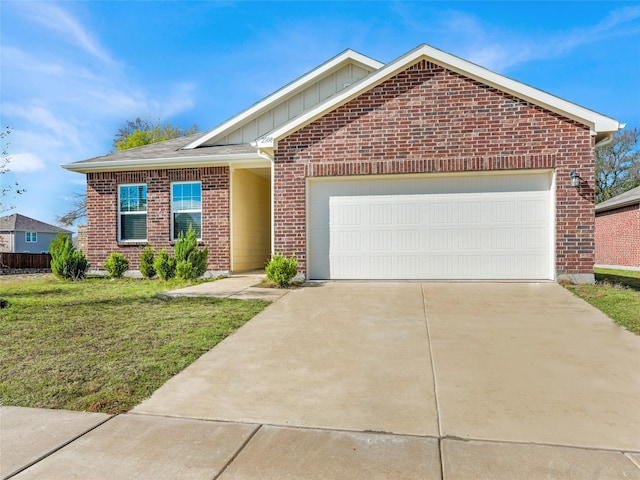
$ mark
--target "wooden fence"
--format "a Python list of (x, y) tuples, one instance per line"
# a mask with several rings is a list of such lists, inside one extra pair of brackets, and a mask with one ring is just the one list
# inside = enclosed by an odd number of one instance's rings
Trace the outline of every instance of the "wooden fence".
[(50, 268), (51, 256), (47, 253), (42, 254), (24, 253), (10, 253), (0, 252), (0, 269), (36, 269), (41, 270)]

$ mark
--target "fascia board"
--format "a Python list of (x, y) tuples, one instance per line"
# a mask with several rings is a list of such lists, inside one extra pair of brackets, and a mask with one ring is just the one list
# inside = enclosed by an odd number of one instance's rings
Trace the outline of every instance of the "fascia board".
[(640, 195), (633, 195), (632, 197), (617, 202), (609, 203), (608, 204), (609, 200), (614, 200), (615, 197), (599, 204), (595, 205), (595, 212), (598, 213), (621, 208), (637, 204), (640, 204)]
[(64, 164), (59, 166), (68, 170), (80, 173), (84, 173), (114, 171), (123, 171), (153, 169), (165, 169), (188, 168), (208, 166), (228, 166), (232, 164), (247, 168), (265, 166), (270, 165), (269, 161), (257, 152), (253, 153), (219, 156), (197, 156), (189, 157), (157, 158), (138, 160), (133, 160), (129, 159), (98, 162)]
[(294, 81), (282, 88), (235, 116), (231, 118), (201, 137), (184, 146), (183, 149), (192, 149), (197, 147), (209, 140), (240, 124), (244, 121), (252, 118), (282, 99), (292, 95), (310, 83), (350, 60), (367, 68), (380, 69), (384, 64), (352, 50), (348, 49)]
[(257, 139), (255, 145), (261, 149), (275, 148), (278, 141), (360, 95), (423, 59), (429, 61), (460, 74), (473, 79), (577, 121), (590, 127), (594, 133), (601, 132), (611, 133), (619, 130), (625, 126), (616, 120), (562, 99), (538, 89), (529, 86), (427, 45), (421, 45), (378, 70), (315, 108), (297, 117), (290, 122)]

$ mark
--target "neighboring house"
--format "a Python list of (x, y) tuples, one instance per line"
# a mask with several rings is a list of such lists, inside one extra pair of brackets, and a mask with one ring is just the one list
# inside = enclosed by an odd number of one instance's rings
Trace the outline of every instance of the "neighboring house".
[(50, 242), (55, 239), (57, 235), (61, 233), (67, 235), (71, 238), (72, 232), (68, 230), (55, 226), (18, 214), (13, 214), (4, 217), (0, 217), (0, 252), (27, 253), (48, 253)]
[[(101, 265), (112, 250), (125, 254), (136, 269), (142, 245), (149, 243), (157, 248), (171, 248), (179, 232), (194, 224), (203, 245), (209, 247), (209, 270), (233, 272), (262, 268), (272, 252), (297, 255), (299, 271), (311, 279), (509, 279), (594, 281), (594, 147), (624, 126), (615, 120), (423, 44), (386, 65), (353, 51), (345, 51), (208, 132), (64, 165), (66, 169), (87, 174), (88, 257), (92, 265)], [(579, 187), (572, 186), (572, 170), (579, 176)]]
[(634, 269), (640, 269), (640, 186), (626, 192), (601, 203), (595, 206), (595, 263), (599, 266), (620, 268), (624, 267)]

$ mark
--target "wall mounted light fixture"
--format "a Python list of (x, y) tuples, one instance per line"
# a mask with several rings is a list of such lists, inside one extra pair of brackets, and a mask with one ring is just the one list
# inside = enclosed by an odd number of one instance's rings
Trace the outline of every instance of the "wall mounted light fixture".
[(576, 187), (576, 188), (580, 187), (581, 181), (581, 179), (576, 170), (571, 170), (570, 172), (571, 182), (571, 186)]

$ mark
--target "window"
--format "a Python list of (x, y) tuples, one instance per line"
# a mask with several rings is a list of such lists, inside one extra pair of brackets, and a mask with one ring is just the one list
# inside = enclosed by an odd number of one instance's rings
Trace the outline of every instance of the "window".
[(119, 200), (118, 204), (119, 208), (119, 233), (118, 237), (120, 241), (145, 241), (147, 237), (147, 186), (144, 184), (136, 185), (119, 185)]
[(191, 183), (176, 183), (172, 184), (172, 199), (171, 203), (172, 217), (172, 239), (177, 239), (180, 232), (186, 233), (191, 225), (198, 237), (201, 237), (201, 182), (193, 182)]
[(37, 241), (37, 232), (25, 232), (25, 241), (29, 243), (36, 243)]

